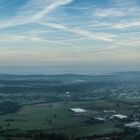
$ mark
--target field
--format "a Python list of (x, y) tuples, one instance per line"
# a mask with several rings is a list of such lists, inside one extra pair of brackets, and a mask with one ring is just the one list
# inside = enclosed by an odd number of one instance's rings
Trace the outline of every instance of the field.
[[(69, 135), (78, 136), (88, 136), (96, 134), (102, 134), (114, 132), (118, 132), (122, 131), (122, 128), (118, 127), (115, 126), (117, 125), (121, 125), (121, 122), (115, 121), (109, 121), (104, 123), (100, 123), (88, 124), (86, 122), (89, 116), (103, 116), (102, 110), (104, 109), (108, 109), (115, 108), (116, 106), (116, 101), (104, 100), (98, 100), (94, 101), (88, 101), (66, 102), (52, 103), (48, 103), (32, 105), (24, 106), (19, 112), (10, 114), (1, 115), (0, 118), (0, 122), (1, 126), (5, 129), (10, 129), (31, 130), (41, 130), (49, 132), (62, 132)], [(74, 117), (73, 113), (69, 109), (72, 107), (80, 107), (85, 109), (88, 111), (86, 116)], [(132, 112), (127, 109), (131, 107), (130, 106), (126, 104), (120, 103), (121, 107), (120, 112), (122, 112), (127, 115), (128, 115)]]

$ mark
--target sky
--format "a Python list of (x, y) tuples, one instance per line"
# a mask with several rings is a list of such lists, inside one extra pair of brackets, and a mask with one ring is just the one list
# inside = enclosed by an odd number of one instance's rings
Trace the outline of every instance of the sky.
[(41, 73), (49, 74), (66, 73), (82, 73), (84, 74), (107, 73), (119, 71), (131, 71), (140, 70), (140, 0), (0, 0), (0, 73)]

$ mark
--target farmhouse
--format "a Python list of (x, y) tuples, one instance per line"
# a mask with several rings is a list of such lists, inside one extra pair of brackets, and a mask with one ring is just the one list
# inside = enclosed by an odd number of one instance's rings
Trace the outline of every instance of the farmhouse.
[(71, 108), (70, 110), (75, 113), (86, 113), (87, 111), (81, 108)]
[(105, 118), (97, 117), (92, 117), (92, 119), (96, 122), (103, 123), (107, 120)]
[(114, 115), (113, 116), (112, 114), (111, 119), (119, 119), (120, 120), (127, 119), (127, 116), (126, 115), (116, 114)]
[(133, 122), (125, 124), (125, 127), (132, 128), (139, 128), (140, 130), (140, 122)]
[(87, 115), (86, 113), (87, 111), (81, 108), (71, 108), (70, 111), (72, 111), (74, 114), (73, 113), (74, 117), (78, 117), (82, 116)]

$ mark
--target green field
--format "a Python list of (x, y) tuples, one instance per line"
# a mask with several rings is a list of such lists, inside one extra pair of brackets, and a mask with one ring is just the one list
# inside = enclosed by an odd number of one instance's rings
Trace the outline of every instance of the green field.
[[(48, 103), (33, 105), (24, 106), (19, 112), (10, 114), (1, 115), (0, 118), (0, 125), (5, 129), (10, 129), (31, 130), (44, 130), (47, 132), (62, 132), (70, 135), (79, 136), (87, 136), (95, 134), (103, 134), (112, 132), (117, 131), (117, 132), (123, 130), (120, 128), (115, 127), (118, 122), (111, 122), (90, 124), (86, 124), (85, 121), (87, 120), (87, 116), (74, 117), (72, 112), (69, 109), (72, 107), (81, 107), (87, 110), (88, 112), (88, 116), (95, 116), (103, 114), (95, 110), (96, 107), (102, 109), (106, 108), (106, 109), (115, 107), (113, 106), (117, 103), (104, 100), (100, 100), (98, 101), (90, 101), (76, 102), (72, 102)], [(121, 111), (125, 112), (125, 114), (130, 112), (129, 111), (125, 111), (127, 106), (128, 105), (124, 106), (123, 107)]]

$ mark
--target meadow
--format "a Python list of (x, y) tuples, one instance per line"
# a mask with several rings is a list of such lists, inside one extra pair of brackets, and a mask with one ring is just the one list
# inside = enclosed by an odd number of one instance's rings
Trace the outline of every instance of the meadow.
[[(15, 113), (13, 113), (0, 115), (0, 124), (3, 128), (4, 129), (15, 129), (23, 131), (30, 130), (41, 130), (50, 133), (54, 132), (59, 133), (64, 133), (68, 135), (77, 136), (88, 136), (96, 134), (103, 134), (115, 132), (119, 132), (123, 130), (122, 128), (116, 127), (117, 125), (122, 123), (115, 121), (108, 121), (104, 123), (99, 123), (87, 124), (86, 121), (87, 121), (89, 117), (103, 115), (102, 110), (105, 109), (110, 109), (116, 107), (116, 101), (100, 100), (98, 101), (80, 101), (74, 102), (72, 101), (68, 102), (48, 103), (39, 104), (33, 105), (28, 105), (21, 108), (22, 109)], [(87, 115), (84, 116), (74, 117), (74, 113), (70, 111), (70, 107), (71, 109), (73, 107), (79, 107), (83, 108), (87, 110)], [(129, 114), (129, 111), (125, 111), (128, 106), (127, 105), (123, 106), (124, 107), (120, 110), (126, 113), (124, 114)]]

